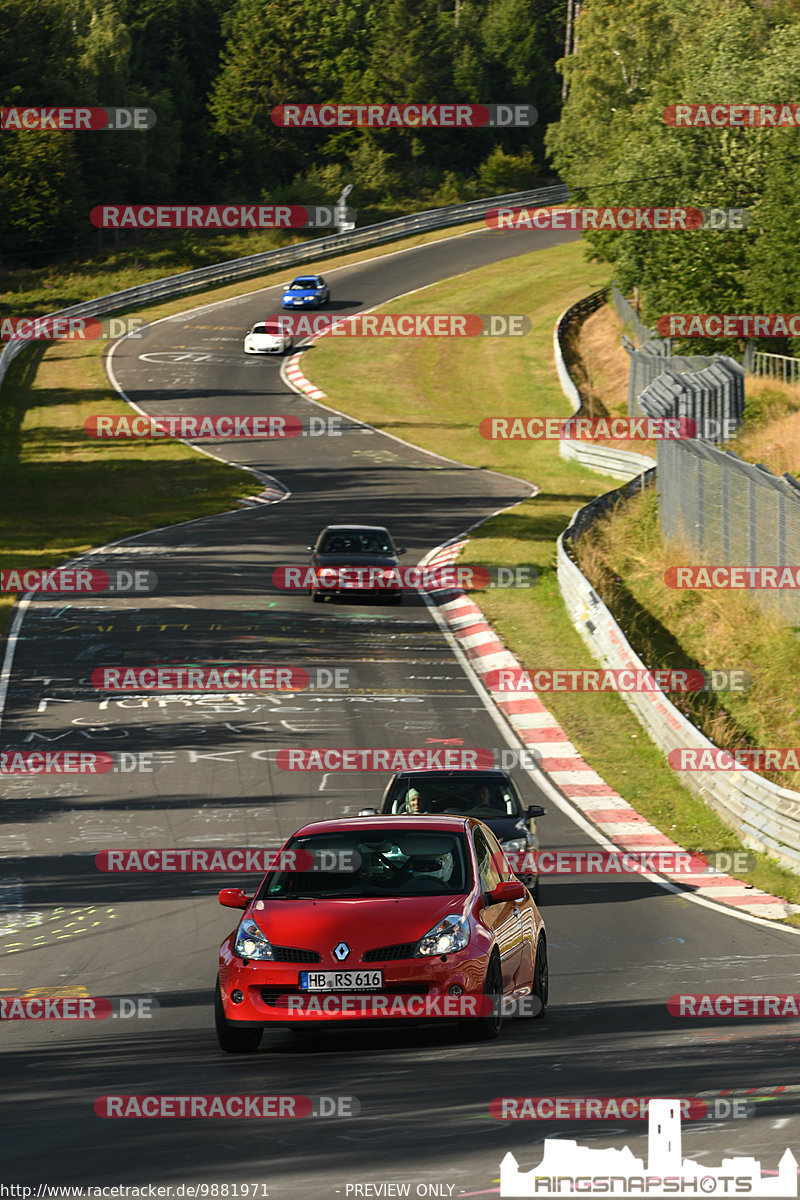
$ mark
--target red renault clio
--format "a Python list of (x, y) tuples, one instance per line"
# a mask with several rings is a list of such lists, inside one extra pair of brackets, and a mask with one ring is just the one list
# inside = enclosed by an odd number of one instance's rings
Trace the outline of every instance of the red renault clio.
[(289, 839), (252, 899), (238, 889), (224, 889), (218, 898), (224, 906), (245, 910), (236, 928), (221, 945), (215, 1003), (216, 1030), (221, 1049), (231, 1054), (256, 1051), (265, 1027), (366, 1020), (458, 1018), (466, 1032), (477, 1038), (496, 1038), (508, 1010), (543, 1017), (549, 1000), (545, 925), (529, 892), (507, 867), (499, 845), (488, 827), (472, 817), (407, 816), (347, 818), (309, 823)]

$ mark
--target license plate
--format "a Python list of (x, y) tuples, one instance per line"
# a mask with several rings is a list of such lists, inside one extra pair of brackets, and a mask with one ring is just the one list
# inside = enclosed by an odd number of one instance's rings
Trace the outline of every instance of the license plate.
[(300, 972), (299, 985), (302, 991), (328, 992), (372, 990), (383, 987), (383, 973), (380, 969), (369, 971), (306, 971)]

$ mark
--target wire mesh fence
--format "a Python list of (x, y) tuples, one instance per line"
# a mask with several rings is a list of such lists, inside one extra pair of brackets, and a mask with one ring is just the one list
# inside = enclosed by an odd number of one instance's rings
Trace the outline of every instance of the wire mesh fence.
[[(734, 453), (697, 440), (659, 440), (657, 448), (657, 479), (660, 529), (665, 538), (682, 540), (697, 557), (696, 564), (730, 566), (796, 566), (800, 561), (800, 482), (790, 475), (775, 476), (766, 467), (745, 462)], [(793, 624), (800, 624), (800, 592), (790, 589), (755, 588), (748, 595), (765, 611)]]

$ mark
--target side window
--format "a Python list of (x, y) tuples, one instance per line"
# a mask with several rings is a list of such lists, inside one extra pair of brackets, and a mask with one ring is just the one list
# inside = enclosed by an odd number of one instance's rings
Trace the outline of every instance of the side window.
[(473, 835), (481, 882), (484, 892), (491, 892), (502, 881), (497, 858), (492, 859), (499, 851), (499, 846), (496, 851), (492, 848), (481, 830), (476, 829)]
[(495, 867), (502, 881), (515, 881), (516, 877), (509, 867), (503, 851), (499, 843), (491, 831), (487, 831), (486, 836), (487, 845), (489, 845)]

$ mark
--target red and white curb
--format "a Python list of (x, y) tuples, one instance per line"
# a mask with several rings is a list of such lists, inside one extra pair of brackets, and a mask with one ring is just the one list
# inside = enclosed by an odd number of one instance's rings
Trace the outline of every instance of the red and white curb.
[(309, 398), (323, 402), (329, 398), (323, 391), (313, 385), (305, 376), (299, 366), (301, 355), (297, 353), (289, 359), (285, 368), (285, 374), (287, 379), (296, 389)]
[[(541, 754), (540, 766), (567, 799), (613, 843), (626, 851), (664, 850), (689, 853), (651, 824), (626, 801), (583, 759), (561, 726), (534, 692), (495, 691), (486, 685), (485, 678), (488, 671), (522, 666), (493, 630), (479, 606), (464, 593), (447, 590), (452, 599), (441, 598), (436, 605), (495, 704), (523, 744)], [(663, 872), (664, 876), (674, 883), (691, 885), (693, 895), (765, 918), (780, 920), (800, 911), (799, 907), (725, 874), (714, 874), (700, 882), (700, 876)], [(452, 565), (469, 539), (463, 537), (440, 548), (424, 561), (426, 567)]]
[(257, 473), (256, 478), (265, 484), (264, 490), (259, 493), (242, 498), (236, 503), (245, 507), (254, 507), (258, 505), (271, 504), (284, 500), (290, 495), (289, 490), (273, 477)]

